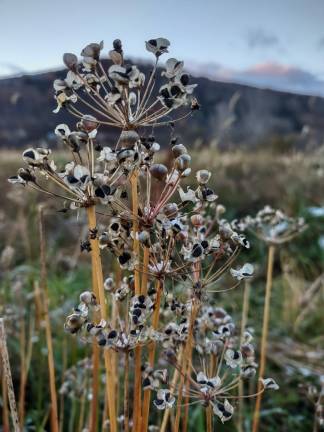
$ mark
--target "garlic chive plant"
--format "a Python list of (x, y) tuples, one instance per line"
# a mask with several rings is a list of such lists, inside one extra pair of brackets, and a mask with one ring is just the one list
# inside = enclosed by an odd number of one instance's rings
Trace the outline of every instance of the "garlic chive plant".
[(268, 246), (268, 256), (267, 277), (265, 293), (265, 297), (260, 355), (259, 381), (258, 392), (255, 408), (253, 422), (253, 432), (257, 432), (259, 428), (262, 395), (260, 392), (261, 384), (266, 368), (266, 357), (270, 311), (271, 294), (275, 253), (275, 248), (292, 240), (306, 228), (306, 226), (303, 218), (294, 218), (290, 217), (280, 210), (273, 209), (269, 206), (266, 206), (258, 212), (255, 218), (248, 217), (237, 225), (243, 230), (249, 229), (261, 240), (265, 242)]
[[(183, 62), (170, 57), (160, 70), (158, 64), (161, 56), (167, 53), (170, 44), (167, 39), (158, 38), (146, 41), (146, 47), (155, 57), (153, 70), (147, 78), (136, 65), (125, 63), (121, 40), (115, 40), (109, 54), (110, 61), (108, 68), (100, 59), (104, 44), (89, 43), (81, 52), (81, 61), (73, 54), (64, 54), (64, 63), (68, 69), (67, 78), (53, 82), (58, 110), (63, 108), (78, 119), (75, 130), (62, 123), (54, 130), (71, 154), (71, 159), (63, 168), (55, 162), (51, 150), (42, 148), (30, 148), (23, 152), (24, 167), (8, 181), (30, 187), (62, 201), (64, 212), (85, 209), (88, 217), (88, 234), (80, 247), (91, 254), (93, 288), (84, 287), (79, 303), (66, 318), (65, 330), (93, 346), (92, 379), (86, 382), (97, 390), (100, 370), (98, 349), (102, 350), (105, 361), (105, 395), (108, 405), (110, 431), (126, 431), (167, 430), (169, 424), (174, 432), (187, 427), (190, 406), (198, 404), (206, 411), (206, 431), (212, 432), (214, 417), (223, 422), (229, 421), (235, 411), (235, 401), (241, 397), (254, 397), (256, 394), (238, 395), (237, 390), (241, 381), (254, 378), (257, 368), (251, 334), (245, 332), (243, 338), (231, 318), (215, 301), (214, 293), (232, 290), (253, 274), (253, 266), (247, 263), (240, 266), (233, 264), (241, 251), (250, 247), (248, 240), (224, 216), (225, 208), (217, 202), (218, 197), (209, 184), (211, 173), (206, 169), (199, 170), (194, 176), (191, 172), (191, 157), (186, 146), (172, 138), (170, 143), (172, 158), (167, 167), (157, 159), (160, 146), (151, 132), (153, 127), (176, 122), (190, 115), (200, 107), (193, 95), (195, 86), (183, 69)], [(112, 145), (98, 145), (97, 135), (104, 126), (120, 128), (120, 138)], [(113, 273), (113, 268), (102, 268), (101, 255), (106, 253), (114, 258), (121, 271)], [(257, 394), (268, 388), (278, 388), (272, 379), (262, 377)], [(96, 430), (98, 424), (94, 405), (90, 430)], [(159, 89), (155, 88), (158, 75), (165, 81)], [(101, 217), (103, 229), (97, 225), (97, 214)], [(99, 394), (93, 394), (95, 406)], [(162, 420), (156, 413), (164, 411)]]

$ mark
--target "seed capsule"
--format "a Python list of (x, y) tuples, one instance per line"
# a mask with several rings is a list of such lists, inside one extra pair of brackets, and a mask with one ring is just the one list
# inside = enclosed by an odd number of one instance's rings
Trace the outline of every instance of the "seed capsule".
[(196, 214), (191, 216), (191, 222), (195, 227), (199, 227), (199, 226), (203, 225), (204, 220), (202, 216), (198, 214)]
[(119, 140), (121, 147), (129, 148), (133, 148), (135, 144), (140, 138), (137, 132), (132, 130), (130, 131), (122, 131), (121, 135)]
[(150, 172), (152, 176), (158, 180), (163, 181), (166, 179), (168, 172), (168, 170), (166, 166), (162, 164), (153, 164), (150, 169)]
[(191, 156), (189, 154), (185, 153), (176, 158), (175, 163), (175, 168), (180, 172), (182, 172), (189, 168), (191, 160)]
[(90, 291), (86, 291), (80, 294), (80, 302), (82, 302), (88, 305), (96, 305), (96, 299), (95, 295), (91, 292)]
[(71, 70), (76, 72), (76, 68), (78, 64), (78, 59), (76, 55), (71, 53), (65, 53), (63, 56), (63, 61), (66, 67)]
[(175, 158), (176, 158), (184, 154), (186, 154), (188, 153), (186, 147), (182, 144), (177, 144), (172, 147), (172, 152)]
[(211, 176), (211, 175), (210, 171), (206, 170), (202, 169), (204, 170), (199, 170), (196, 175), (197, 181), (198, 179), (199, 184), (206, 184), (209, 180)]

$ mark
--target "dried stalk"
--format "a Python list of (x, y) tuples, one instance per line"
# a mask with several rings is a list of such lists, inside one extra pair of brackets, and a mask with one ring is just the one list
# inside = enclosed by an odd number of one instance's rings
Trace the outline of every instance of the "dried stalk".
[(199, 303), (193, 299), (192, 304), (192, 308), (190, 318), (188, 337), (184, 352), (183, 360), (182, 364), (180, 381), (178, 391), (178, 398), (177, 402), (176, 415), (173, 430), (173, 432), (177, 432), (179, 431), (181, 411), (181, 406), (183, 394), (183, 389), (185, 382), (186, 378), (190, 372), (191, 359), (192, 349), (193, 333), (193, 329), (197, 314), (199, 310)]
[(3, 372), (2, 364), (0, 364), (1, 368), (1, 372), (2, 392), (2, 424), (3, 432), (10, 432), (9, 415), (8, 406), (8, 402), (6, 385), (6, 381), (5, 376)]
[[(185, 390), (185, 395), (186, 393), (185, 400), (184, 415), (182, 421), (182, 431), (185, 432), (187, 431), (188, 424), (189, 408), (189, 395), (190, 381), (191, 369), (192, 347), (192, 339), (193, 335), (191, 334), (190, 340), (190, 345), (188, 348), (188, 355), (186, 375)], [(193, 264), (193, 279), (195, 283), (199, 281), (200, 272), (201, 266), (201, 262), (196, 262), (198, 263)], [(194, 326), (194, 322), (193, 320), (193, 324)], [(192, 330), (193, 332), (193, 328), (192, 326)], [(195, 313), (198, 313), (198, 309), (197, 312)]]
[(273, 270), (275, 249), (274, 245), (270, 244), (268, 250), (268, 261), (267, 276), (265, 298), (262, 333), (260, 362), (258, 388), (257, 392), (258, 394), (255, 407), (252, 432), (257, 432), (259, 426), (260, 412), (262, 396), (262, 384), (260, 380), (264, 375), (266, 364), (266, 353), (267, 347), (268, 331), (270, 311), (271, 290), (272, 286)]
[[(25, 399), (27, 379), (31, 361), (33, 348), (32, 334), (34, 327), (34, 319), (31, 317), (29, 325), (29, 337), (27, 347), (25, 347), (25, 343), (21, 344), (24, 346), (24, 350), (22, 351), (24, 355), (23, 366), (21, 375), (21, 379), (19, 393), (19, 412), (20, 426), (22, 429), (24, 424), (25, 408)], [(25, 349), (26, 348), (26, 352)]]
[[(155, 331), (158, 328), (160, 309), (161, 300), (163, 288), (163, 284), (160, 280), (156, 280), (156, 292), (157, 294), (155, 306), (152, 319), (152, 327)], [(151, 391), (152, 390), (148, 389), (144, 391), (143, 407), (142, 418), (142, 431), (146, 431), (148, 427), (149, 414), (150, 406), (151, 395)], [(156, 346), (155, 342), (151, 342), (148, 349), (148, 363), (152, 368), (154, 364)]]
[[(135, 348), (134, 363), (134, 392), (133, 415), (133, 432), (140, 432), (141, 422), (141, 353), (141, 347), (139, 346)], [(139, 243), (138, 239), (136, 238), (136, 234), (138, 231), (138, 223), (137, 219), (138, 209), (138, 174), (135, 172), (131, 178), (132, 202), (132, 210), (134, 215), (133, 228), (134, 237), (133, 248), (135, 256), (139, 257), (140, 254)], [(135, 295), (141, 295), (140, 275), (139, 271), (135, 270), (134, 274), (135, 288)]]
[(127, 350), (125, 353), (125, 359), (124, 380), (124, 432), (129, 432), (129, 353)]
[(49, 317), (47, 283), (46, 249), (45, 234), (43, 211), (43, 206), (39, 206), (38, 212), (39, 220), (40, 255), (41, 272), (40, 283), (40, 288), (42, 296), (42, 303), (44, 316), (46, 339), (48, 354), (49, 383), (50, 387), (51, 409), (51, 431), (55, 432), (59, 431), (57, 403), (57, 396), (55, 380), (55, 376), (54, 355), (50, 321)]
[(2, 370), (6, 381), (7, 391), (13, 426), (14, 432), (19, 432), (20, 430), (19, 422), (14, 392), (12, 378), (10, 365), (8, 352), (6, 340), (6, 336), (3, 318), (0, 318), (0, 349), (2, 360)]
[[(63, 338), (62, 351), (62, 385), (64, 381), (64, 377), (67, 366), (67, 343), (66, 336), (65, 334)], [(59, 427), (59, 431), (61, 432), (63, 431), (64, 419), (64, 395), (65, 394), (61, 393), (60, 398), (60, 408)]]
[[(243, 339), (248, 317), (249, 310), (250, 290), (250, 283), (247, 279), (244, 286), (243, 305), (241, 323), (241, 335), (240, 342), (242, 345)], [(237, 426), (238, 432), (243, 432), (243, 411), (244, 405), (243, 390), (243, 382), (244, 381), (240, 380), (238, 389), (239, 393), (238, 408), (238, 419)]]
[[(160, 430), (160, 432), (166, 432), (166, 429), (168, 421), (170, 414), (170, 409), (166, 409), (164, 413), (162, 422)], [(171, 387), (172, 391), (174, 391), (176, 387), (179, 377), (180, 373), (177, 367), (174, 371), (173, 377), (171, 383)], [(181, 347), (178, 354), (177, 361), (178, 364), (182, 364), (183, 356), (183, 347)]]
[[(101, 319), (106, 320), (108, 316), (107, 313), (104, 290), (103, 276), (100, 253), (98, 238), (90, 239), (91, 245), (92, 265), (93, 272), (96, 277), (96, 281), (95, 285), (96, 289), (95, 294), (99, 300)], [(106, 374), (106, 387), (108, 398), (109, 412), (110, 428), (111, 432), (116, 432), (117, 430), (116, 408), (115, 404), (116, 400), (115, 395), (115, 389), (114, 385), (110, 385), (114, 382), (113, 375), (113, 371), (111, 354), (108, 350), (104, 350), (104, 355)], [(87, 207), (88, 225), (90, 230), (95, 230), (97, 224), (96, 219), (95, 206)]]
[(206, 409), (206, 432), (212, 432), (213, 430), (213, 422), (212, 424), (213, 416), (212, 407), (209, 405)]

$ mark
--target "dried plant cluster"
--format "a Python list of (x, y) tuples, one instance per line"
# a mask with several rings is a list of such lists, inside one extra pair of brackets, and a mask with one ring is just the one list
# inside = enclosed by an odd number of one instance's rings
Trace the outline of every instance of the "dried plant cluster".
[[(191, 173), (191, 158), (187, 148), (172, 137), (169, 144), (173, 159), (167, 166), (158, 161), (160, 146), (151, 132), (156, 126), (169, 125), (173, 129), (177, 121), (192, 115), (200, 107), (193, 95), (195, 86), (183, 69), (183, 62), (172, 58), (167, 60), (162, 71), (157, 67), (160, 56), (168, 52), (169, 40), (162, 38), (146, 41), (146, 47), (156, 58), (150, 77), (145, 76), (136, 65), (125, 64), (121, 40), (115, 40), (109, 54), (112, 64), (106, 71), (100, 59), (104, 44), (91, 43), (81, 51), (81, 63), (74, 54), (64, 54), (64, 60), (69, 72), (64, 80), (55, 80), (54, 86), (57, 109), (66, 108), (78, 121), (74, 131), (65, 124), (58, 125), (54, 131), (71, 152), (71, 159), (63, 169), (54, 161), (51, 150), (43, 148), (30, 148), (23, 152), (24, 167), (8, 181), (28, 186), (60, 200), (64, 211), (87, 212), (89, 226), (87, 237), (82, 241), (81, 248), (91, 254), (93, 288), (84, 287), (78, 304), (66, 319), (65, 330), (93, 347), (93, 361), (85, 360), (66, 373), (66, 382), (60, 392), (84, 399), (83, 383), (91, 381), (92, 389), (97, 388), (102, 352), (104, 357), (106, 406), (109, 430), (158, 431), (187, 429), (189, 408), (198, 403), (206, 412), (206, 431), (212, 432), (214, 417), (223, 422), (230, 421), (241, 398), (261, 396), (265, 389), (278, 389), (275, 380), (266, 377), (263, 362), (256, 390), (242, 394), (242, 382), (255, 379), (257, 367), (251, 332), (234, 324), (231, 316), (219, 305), (215, 293), (229, 291), (253, 276), (253, 266), (249, 263), (239, 266), (234, 263), (241, 251), (251, 247), (243, 232), (252, 230), (272, 247), (289, 240), (304, 228), (303, 221), (291, 219), (281, 212), (267, 207), (254, 218), (230, 221), (224, 218), (225, 210), (209, 183), (212, 174), (207, 168)], [(103, 127), (120, 128), (120, 137), (114, 145), (99, 145), (97, 135)], [(96, 406), (98, 394), (92, 393), (94, 399), (89, 430), (97, 430)], [(101, 254), (107, 254), (116, 265), (102, 269)], [(156, 78), (160, 73), (166, 82), (155, 92)], [(99, 213), (106, 228), (99, 228), (96, 217)], [(188, 187), (189, 177), (194, 179)]]

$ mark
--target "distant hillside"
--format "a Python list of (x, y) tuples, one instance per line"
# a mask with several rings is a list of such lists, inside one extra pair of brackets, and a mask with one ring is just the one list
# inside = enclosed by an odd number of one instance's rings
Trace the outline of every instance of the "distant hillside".
[[(308, 146), (314, 147), (322, 144), (324, 135), (324, 98), (298, 95), (235, 84), (212, 81), (205, 78), (192, 78), (192, 81), (198, 83), (196, 94), (201, 105), (201, 111), (188, 121), (181, 122), (177, 125), (175, 133), (188, 145), (193, 144), (198, 141), (203, 144), (213, 142), (223, 148), (240, 146), (260, 146), (271, 141), (289, 143), (290, 146), (304, 148)], [(58, 115), (51, 112), (56, 106), (53, 97), (52, 83), (54, 79), (65, 76), (65, 71), (57, 71), (0, 80), (0, 147), (22, 147), (54, 140), (53, 131), (57, 124), (63, 122), (69, 123), (72, 127), (76, 120), (62, 110)], [(160, 130), (155, 133), (161, 143), (170, 135), (170, 130)], [(109, 130), (105, 135), (101, 134), (100, 139), (105, 141), (114, 137)], [(141, 68), (147, 75), (150, 69), (149, 65), (143, 64)]]

